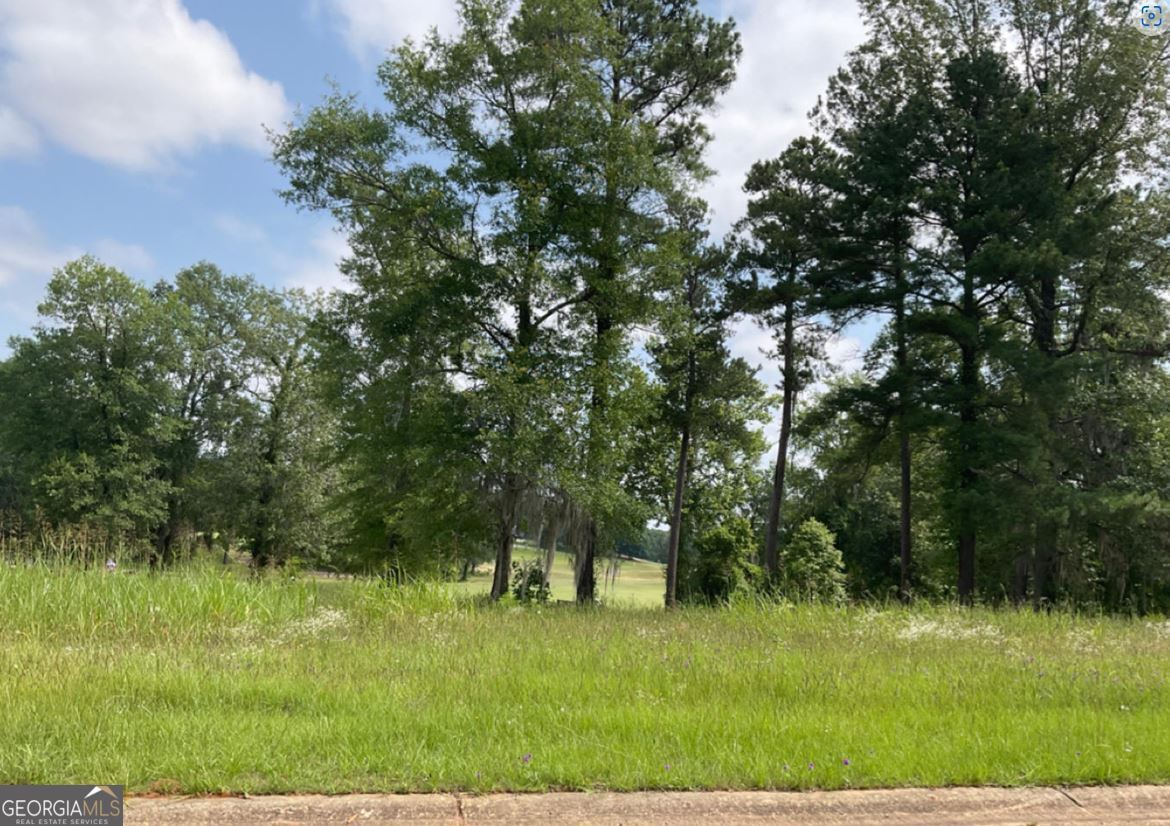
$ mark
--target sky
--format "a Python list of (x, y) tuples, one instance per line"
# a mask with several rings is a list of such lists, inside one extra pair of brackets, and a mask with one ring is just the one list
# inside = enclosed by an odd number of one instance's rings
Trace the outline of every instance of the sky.
[[(388, 48), (433, 26), (450, 34), (456, 20), (453, 0), (0, 0), (0, 342), (31, 331), (38, 302), (54, 269), (87, 252), (149, 284), (203, 259), (275, 287), (336, 288), (343, 283), (335, 265), (348, 249), (327, 216), (297, 211), (280, 200), (281, 177), (271, 161), (266, 129), (277, 129), (322, 99), (333, 82), (373, 106), (381, 101), (374, 71)], [(708, 121), (715, 137), (707, 158), (716, 174), (703, 193), (712, 207), (712, 230), (721, 236), (743, 211), (742, 180), (753, 161), (779, 154), (789, 140), (807, 131), (807, 114), (846, 52), (861, 40), (863, 29), (853, 0), (701, 0), (706, 12), (736, 19), (745, 47), (737, 81)], [(777, 369), (759, 352), (771, 344), (768, 334), (745, 321), (737, 329), (733, 350), (761, 367), (761, 377), (774, 385)], [(830, 356), (840, 364), (854, 360), (868, 334), (854, 330), (831, 343)]]

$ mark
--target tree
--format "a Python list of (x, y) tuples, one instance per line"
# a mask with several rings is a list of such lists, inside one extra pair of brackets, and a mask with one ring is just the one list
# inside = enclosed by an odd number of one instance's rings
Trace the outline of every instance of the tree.
[(697, 538), (695, 544), (695, 558), (692, 564), (687, 591), (709, 604), (726, 602), (738, 590), (749, 583), (752, 575), (750, 559), (753, 550), (754, 538), (746, 518), (736, 516), (728, 519), (703, 531)]
[(660, 340), (650, 346), (656, 373), (663, 386), (663, 416), (670, 431), (678, 439), (666, 558), (666, 608), (675, 607), (677, 600), (680, 544), (692, 455), (701, 441), (708, 438), (750, 443), (752, 439), (751, 425), (763, 406), (764, 392), (747, 362), (730, 356), (728, 346), (730, 314), (723, 305), (723, 292), (730, 260), (725, 250), (704, 245), (706, 233), (702, 226), (705, 204), (687, 204), (678, 208), (677, 259), (666, 266), (668, 283), (662, 293), (662, 317), (659, 324)]
[(831, 193), (826, 184), (828, 167), (835, 163), (831, 150), (818, 139), (798, 139), (776, 159), (754, 164), (744, 186), (750, 197), (747, 216), (737, 225), (741, 236), (740, 262), (750, 276), (735, 288), (737, 306), (759, 318), (777, 337), (782, 368), (782, 407), (777, 454), (769, 504), (762, 561), (766, 575), (774, 578), (779, 572), (779, 542), (787, 465), (797, 394), (811, 381), (813, 361), (819, 353), (823, 331), (816, 319), (820, 309), (810, 275), (818, 260), (818, 248), (825, 235), (823, 222), (830, 206)]
[[(1024, 6), (1013, 4), (1006, 24), (1018, 39), (1016, 50), (1023, 90), (1036, 102), (1032, 113), (1033, 129), (1049, 150), (1047, 177), (1052, 204), (1035, 229), (1033, 261), (1020, 271), (1015, 283), (1023, 323), (1039, 356), (1026, 369), (1038, 412), (1036, 438), (1043, 442), (1043, 465), (1035, 472), (1046, 503), (1036, 525), (1036, 542), (1031, 565), (1034, 604), (1039, 608), (1057, 599), (1058, 559), (1070, 512), (1065, 481), (1069, 470), (1060, 423), (1079, 370), (1066, 362), (1080, 360), (1107, 285), (1128, 282), (1136, 289), (1152, 275), (1147, 265), (1134, 262), (1134, 237), (1117, 246), (1129, 213), (1137, 204), (1144, 225), (1155, 232), (1159, 219), (1152, 202), (1136, 192), (1130, 180), (1157, 177), (1159, 164), (1149, 150), (1164, 136), (1167, 95), (1166, 43), (1135, 35), (1116, 18), (1122, 11), (1105, 6), (1079, 13), (1072, 3), (1049, 1)], [(1015, 598), (1023, 600), (1023, 583), (1017, 583)]]
[(162, 521), (173, 488), (162, 473), (159, 450), (173, 438), (173, 425), (164, 413), (172, 390), (165, 379), (168, 351), (165, 329), (147, 290), (120, 272), (86, 256), (55, 271), (39, 310), (41, 318), (30, 338), (13, 338), (13, 355), (0, 375), (0, 398), (4, 399), (3, 435), (25, 503), (39, 505), (54, 522), (86, 522), (102, 530), (109, 549), (133, 543)]
[[(970, 602), (976, 586), (976, 536), (979, 523), (1012, 486), (997, 481), (998, 469), (1025, 445), (1047, 469), (1025, 469), (1036, 510), (1035, 593), (1039, 601), (1051, 600), (1050, 576), (1068, 492), (1052, 438), (1073, 366), (1057, 366), (1059, 351), (1073, 356), (1079, 348), (1076, 338), (1094, 312), (1097, 279), (1120, 270), (1103, 255), (1108, 228), (1118, 223), (1110, 208), (1122, 186), (1121, 171), (1153, 136), (1150, 112), (1165, 110), (1152, 98), (1165, 95), (1165, 83), (1147, 83), (1151, 72), (1160, 78), (1162, 46), (1153, 46), (1109, 16), (1109, 10), (1058, 3), (986, 5), (959, 8), (935, 2), (908, 9), (893, 4), (873, 3), (875, 47), (913, 80), (918, 137), (907, 144), (916, 170), (916, 264), (930, 273), (921, 291), (924, 307), (913, 322), (922, 332), (944, 337), (957, 352), (956, 381), (938, 388), (937, 402), (955, 413), (950, 454), (954, 485), (949, 507), (959, 544), (959, 598)], [(1011, 383), (989, 386), (988, 370), (1008, 366), (1025, 388), (1031, 430), (1013, 436), (996, 421), (996, 410), (1011, 399)], [(1056, 343), (1062, 329), (1067, 341)]]
[(353, 289), (334, 295), (317, 320), (320, 352), (314, 366), (326, 405), (337, 422), (332, 461), (340, 480), (333, 503), (346, 522), (340, 564), (352, 570), (400, 577), (441, 574), (446, 567), (481, 559), (490, 542), (491, 511), (486, 500), (483, 461), (467, 397), (453, 382), (463, 358), (464, 309), (449, 273), (439, 268), (437, 258), (376, 227), (350, 238), (357, 254), (344, 264)]
[[(276, 158), (291, 178), (290, 200), (332, 209), (384, 277), (425, 277), (426, 303), (448, 300), (457, 311), (446, 314), (452, 339), (446, 366), (466, 382), (466, 412), (475, 424), (476, 451), (484, 465), (480, 473), (495, 500), (496, 576), (491, 594), (497, 599), (506, 593), (519, 506), (527, 490), (543, 482), (563, 449), (557, 442), (567, 429), (555, 417), (568, 409), (563, 354), (569, 351), (559, 319), (572, 304), (584, 300), (567, 281), (555, 249), (562, 217), (563, 156), (575, 151), (572, 77), (560, 68), (565, 55), (575, 52), (573, 30), (565, 31), (554, 7), (526, 3), (513, 17), (503, 2), (470, 2), (461, 7), (462, 32), (447, 42), (434, 35), (419, 47), (403, 44), (378, 72), (394, 110), (384, 115), (359, 112), (348, 99), (335, 97), (276, 141)], [(409, 155), (404, 134), (420, 135), (430, 149), (446, 155), (442, 166)], [(422, 266), (388, 267), (379, 254), (408, 247)], [(549, 42), (559, 42), (561, 51), (549, 51)]]
[(783, 591), (796, 598), (835, 603), (843, 601), (845, 594), (844, 584), (845, 580), (842, 556), (836, 545), (836, 538), (824, 525), (814, 518), (810, 518), (799, 524), (783, 551)]
[[(433, 257), (432, 286), (461, 309), (455, 371), (465, 377), (486, 481), (496, 502), (496, 597), (505, 594), (518, 506), (530, 488), (562, 487), (594, 517), (578, 552), (579, 599), (593, 599), (593, 564), (602, 516), (611, 537), (627, 532), (639, 509), (622, 491), (625, 462), (617, 446), (640, 401), (634, 397), (644, 383), (623, 354), (625, 330), (646, 312), (635, 278), (638, 257), (661, 232), (652, 212), (664, 193), (674, 191), (684, 171), (699, 171), (698, 152), (706, 138), (698, 117), (729, 82), (739, 47), (729, 24), (717, 24), (697, 12), (694, 0), (624, 0), (595, 6), (582, 0), (531, 0), (517, 5), (479, 0), (461, 6), (462, 33), (451, 41), (432, 36), (420, 47), (402, 46), (378, 73), (394, 110), (384, 114), (359, 111), (352, 100), (337, 95), (276, 141), (276, 159), (290, 178), (289, 200), (311, 207), (331, 209), (353, 236), (363, 236), (365, 251), (389, 247), (388, 234)], [(588, 377), (583, 451), (564, 441), (579, 431), (576, 374)], [(407, 136), (419, 136), (444, 162), (411, 156)], [(580, 357), (570, 343), (583, 324), (591, 329)]]
[[(604, 0), (600, 4), (582, 3), (575, 6), (596, 17), (579, 69), (586, 115), (582, 143), (589, 151), (576, 172), (567, 238), (584, 284), (587, 305), (580, 321), (588, 336), (588, 372), (590, 385), (584, 478), (581, 485), (589, 518), (578, 565), (577, 600), (592, 603), (595, 595), (594, 562), (606, 528), (629, 503), (622, 502), (620, 446), (626, 443), (630, 419), (620, 414), (629, 407), (613, 397), (624, 387), (622, 358), (628, 329), (648, 314), (645, 252), (655, 249), (666, 229), (658, 218), (665, 200), (707, 173), (701, 157), (710, 136), (701, 118), (732, 83), (741, 47), (732, 21), (717, 21), (701, 12), (696, 0)], [(610, 542), (622, 532), (609, 525)]]
[(912, 432), (921, 422), (921, 403), (915, 398), (916, 378), (911, 359), (912, 322), (914, 294), (922, 291), (922, 276), (914, 256), (915, 235), (920, 226), (918, 197), (919, 158), (911, 151), (918, 131), (923, 127), (923, 107), (915, 89), (915, 76), (883, 53), (888, 44), (871, 42), (852, 53), (830, 83), (828, 93), (814, 116), (822, 133), (838, 153), (825, 182), (833, 192), (831, 221), (820, 241), (820, 265), (814, 275), (820, 302), (842, 324), (868, 313), (888, 314), (892, 354), (883, 377), (872, 387), (843, 387), (838, 403), (845, 409), (859, 403), (879, 403), (882, 407), (881, 429), (892, 423), (898, 439), (899, 483), (899, 598), (908, 602), (912, 592)]
[(311, 326), (318, 303), (301, 292), (276, 293), (266, 290), (255, 294), (251, 317), (252, 324), (246, 368), (249, 384), (243, 391), (250, 403), (237, 420), (229, 448), (232, 459), (244, 467), (242, 530), (248, 539), (254, 566), (260, 570), (272, 563), (282, 564), (294, 556), (323, 560), (337, 543), (332, 522), (326, 514), (329, 503), (328, 492), (338, 477), (328, 462), (330, 449), (335, 438), (333, 421), (327, 406), (323, 404), (314, 363), (316, 352)]
[(257, 288), (251, 279), (224, 275), (215, 265), (205, 262), (179, 272), (172, 283), (160, 282), (153, 291), (152, 299), (169, 332), (165, 359), (157, 365), (169, 387), (163, 412), (170, 436), (159, 452), (161, 478), (170, 486), (166, 514), (156, 528), (152, 566), (169, 565), (173, 560), (175, 540), (182, 521), (191, 517), (187, 486), (202, 456), (223, 450), (231, 424), (241, 413), (241, 392), (249, 379), (247, 346), (254, 336), (249, 315)]
[[(1093, 383), (1085, 375), (1097, 323), (1125, 293), (1139, 301), (1160, 281), (1162, 248), (1141, 242), (1126, 228), (1139, 212), (1158, 238), (1161, 231), (1149, 152), (1165, 120), (1165, 44), (1138, 36), (1129, 26), (1125, 10), (1101, 3), (1063, 2), (962, 4), (943, 0), (912, 4), (874, 0), (865, 4), (870, 36), (848, 59), (813, 118), (833, 162), (820, 165), (818, 181), (829, 189), (811, 275), (823, 306), (839, 321), (882, 312), (892, 320), (869, 358), (883, 373), (863, 384), (835, 388), (836, 406), (881, 437), (892, 431), (899, 441), (901, 594), (908, 595), (911, 569), (911, 433), (921, 433), (929, 455), (946, 461), (937, 492), (923, 498), (943, 509), (936, 514), (953, 534), (958, 551), (960, 600), (972, 601), (978, 581), (998, 589), (1003, 564), (1014, 568), (1010, 590), (1019, 602), (1029, 586), (1037, 607), (1056, 599), (1062, 557), (1075, 567), (1085, 513), (1084, 442), (1068, 412), (1077, 391)], [(1139, 362), (1162, 353), (1156, 335), (1113, 355)], [(1006, 561), (1010, 546), (1027, 548)], [(1145, 193), (1130, 182), (1145, 177)], [(979, 574), (977, 557), (990, 568)]]

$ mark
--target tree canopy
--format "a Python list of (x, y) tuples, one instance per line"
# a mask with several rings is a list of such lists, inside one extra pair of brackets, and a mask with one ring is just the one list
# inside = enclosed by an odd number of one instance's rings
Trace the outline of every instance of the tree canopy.
[[(544, 593), (557, 549), (573, 555), (577, 602), (595, 601), (598, 561), (637, 552), (665, 562), (664, 601), (725, 601), (751, 590), (788, 598), (947, 598), (1146, 611), (1170, 607), (1170, 195), (1165, 167), (1170, 39), (1143, 37), (1113, 0), (864, 0), (867, 36), (829, 81), (803, 135), (753, 164), (744, 181), (746, 209), (718, 239), (700, 189), (711, 173), (703, 158), (742, 50), (733, 21), (715, 19), (692, 0), (464, 0), (456, 33), (395, 44), (376, 74), (384, 100), (373, 106), (339, 89), (271, 137), (288, 204), (332, 215), (349, 244), (346, 291), (323, 296), (271, 289), (203, 261), (152, 287), (89, 257), (66, 263), (50, 280), (36, 325), (0, 364), (0, 534), (51, 552), (59, 530), (84, 531), (83, 562), (105, 555), (136, 557), (159, 569), (197, 552), (246, 554), (258, 568), (296, 563), (387, 577), (455, 577), (491, 560), (494, 599), (511, 593), (516, 540), (539, 547), (544, 570), (523, 569), (520, 593)], [(771, 335), (778, 385), (770, 389), (738, 349), (736, 332), (751, 322)], [(835, 338), (859, 326), (875, 331), (861, 367), (844, 373), (829, 358)]]

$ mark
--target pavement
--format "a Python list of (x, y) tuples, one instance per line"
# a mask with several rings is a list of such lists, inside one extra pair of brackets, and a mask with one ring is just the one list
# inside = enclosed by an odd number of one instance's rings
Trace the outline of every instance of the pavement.
[(649, 824), (668, 826), (702, 823), (736, 826), (740, 824), (851, 825), (905, 824), (909, 826), (961, 826), (1015, 824), (1170, 824), (1170, 786), (1130, 786), (1126, 787), (1030, 788), (1013, 789), (981, 788), (874, 790), (826, 792), (685, 792), (505, 794), (478, 796), (448, 794), (412, 795), (272, 796), (241, 798), (127, 798), (125, 821), (126, 825), (197, 826), (204, 824), (399, 824), (580, 824), (590, 826)]

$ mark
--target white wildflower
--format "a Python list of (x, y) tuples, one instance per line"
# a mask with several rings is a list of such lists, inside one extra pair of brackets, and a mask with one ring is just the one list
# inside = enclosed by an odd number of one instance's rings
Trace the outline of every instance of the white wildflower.
[(984, 623), (965, 624), (953, 621), (943, 621), (913, 616), (906, 625), (898, 631), (896, 636), (903, 641), (915, 641), (923, 639), (962, 640), (979, 640), (997, 642), (1002, 640), (1002, 634), (999, 629)]
[(1170, 620), (1159, 622), (1146, 622), (1146, 628), (1153, 632), (1157, 636), (1160, 638), (1170, 638)]

